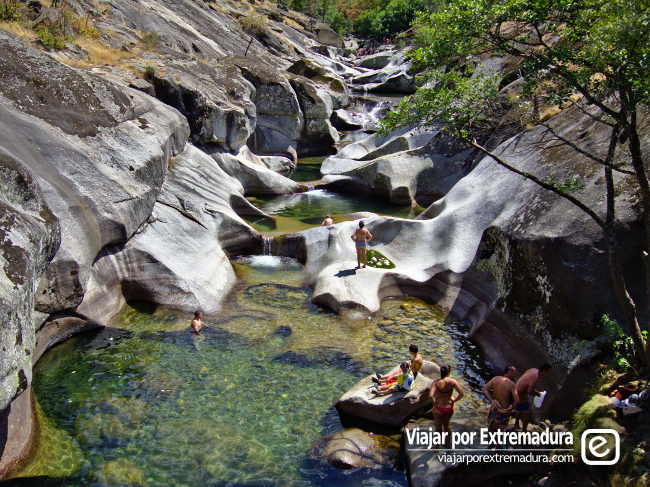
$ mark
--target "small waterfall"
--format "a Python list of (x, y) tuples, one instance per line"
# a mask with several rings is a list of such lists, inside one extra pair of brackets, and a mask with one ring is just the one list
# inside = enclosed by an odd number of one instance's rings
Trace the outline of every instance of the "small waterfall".
[(262, 245), (263, 243), (262, 250), (263, 250), (262, 255), (267, 256), (271, 256), (272, 254), (272, 247), (273, 237), (263, 236), (262, 237)]

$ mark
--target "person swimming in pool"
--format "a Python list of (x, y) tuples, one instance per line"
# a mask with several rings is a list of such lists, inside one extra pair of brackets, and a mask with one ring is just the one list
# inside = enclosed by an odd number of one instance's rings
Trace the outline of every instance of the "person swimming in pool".
[[(359, 228), (355, 230), (351, 237), (355, 244), (357, 256), (357, 263), (356, 270), (362, 267), (365, 268), (366, 266), (366, 254), (367, 242), (373, 238), (372, 234), (366, 229), (364, 227), (365, 225), (363, 221), (359, 221)], [(363, 261), (363, 266), (361, 265), (361, 261)]]
[[(464, 394), (457, 380), (449, 377), (451, 365), (442, 365), (440, 368), (440, 374), (441, 378), (433, 382), (429, 392), (429, 396), (433, 403), (432, 411), (435, 422), (436, 432), (447, 432), (446, 439), (446, 445), (449, 449), (451, 442), (451, 430), (449, 424), (451, 418), (454, 412), (454, 406), (456, 402), (462, 398)], [(452, 399), (452, 395), (454, 390), (458, 391), (456, 397)]]
[(194, 318), (191, 322), (192, 335), (193, 335), (197, 336), (201, 334), (202, 326), (202, 322), (201, 320), (202, 316), (202, 312), (197, 310), (194, 314)]

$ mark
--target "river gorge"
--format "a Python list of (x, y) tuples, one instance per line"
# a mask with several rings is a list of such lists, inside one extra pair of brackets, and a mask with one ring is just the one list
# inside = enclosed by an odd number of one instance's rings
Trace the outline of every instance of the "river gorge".
[[(476, 427), (485, 421), (484, 383), (511, 363), (521, 372), (548, 361), (554, 368), (543, 384), (549, 395), (535, 415), (560, 431), (588, 396), (583, 387), (595, 373), (608, 346), (598, 323), (604, 313), (618, 314), (600, 229), (572, 204), (434, 128), (406, 127), (381, 136), (376, 126), (394, 104), (416, 90), (416, 78), (405, 48), (390, 43), (371, 55), (357, 56), (358, 40), (342, 38), (327, 25), (267, 1), (176, 2), (145, 0), (132, 2), (79, 0), (64, 3), (71, 16), (91, 19), (98, 37), (54, 50), (40, 45), (14, 22), (0, 23), (0, 179), (2, 186), (1, 244), (0, 480), (10, 485), (323, 485), (483, 485), (476, 475), (523, 484), (535, 467), (511, 471), (478, 467), (468, 474), (449, 463), (419, 459), (404, 452), (404, 425), (429, 420), (428, 385), (446, 362), (466, 393), (453, 416), (454, 428)], [(557, 140), (584, 136), (595, 152), (607, 148), (607, 132), (588, 111), (575, 105), (538, 124), (521, 126), (510, 112), (485, 140), (491, 151), (529, 173), (578, 173), (584, 182), (580, 197), (590, 205), (602, 205), (603, 177), (586, 156)], [(638, 202), (629, 174), (615, 175), (623, 271), (635, 296), (642, 293)], [(371, 397), (365, 384), (373, 372), (386, 372), (406, 358), (413, 342), (430, 363), (415, 393), (386, 400)], [(523, 87), (508, 56), (482, 59), (479, 66), (501, 78), (501, 92), (517, 97)], [(372, 234), (368, 268), (357, 269), (352, 234), (361, 219)], [(28, 21), (48, 26), (59, 13), (55, 6), (42, 6)], [(372, 446), (349, 460), (337, 439)], [(193, 337), (189, 327), (194, 309), (204, 311), (204, 332)], [(260, 34), (247, 31), (245, 19), (262, 14), (268, 27)], [(142, 41), (152, 31), (159, 37), (153, 48)], [(328, 213), (335, 225), (320, 226)]]

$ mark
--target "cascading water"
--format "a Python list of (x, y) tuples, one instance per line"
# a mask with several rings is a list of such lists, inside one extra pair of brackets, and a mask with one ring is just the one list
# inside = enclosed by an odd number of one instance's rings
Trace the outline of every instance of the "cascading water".
[(273, 240), (274, 240), (272, 236), (266, 236), (262, 235), (262, 255), (255, 255), (250, 257), (250, 267), (267, 268), (275, 268), (283, 266), (284, 263), (281, 257), (272, 255)]

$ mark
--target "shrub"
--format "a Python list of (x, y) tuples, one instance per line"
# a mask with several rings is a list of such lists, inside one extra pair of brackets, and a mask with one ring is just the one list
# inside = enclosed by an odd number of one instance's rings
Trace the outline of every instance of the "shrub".
[(153, 50), (159, 47), (161, 40), (160, 35), (155, 32), (145, 32), (140, 39), (140, 44), (143, 49), (148, 51)]
[(152, 80), (154, 76), (156, 69), (155, 67), (150, 65), (146, 65), (144, 69), (144, 78), (148, 80)]
[(7, 21), (17, 21), (21, 20), (22, 16), (21, 9), (21, 4), (16, 0), (2, 0), (0, 3), (0, 20)]
[(437, 1), (432, 2), (424, 0), (390, 0), (384, 7), (378, 6), (370, 10), (364, 10), (355, 22), (354, 30), (357, 35), (370, 38), (379, 39), (393, 36), (408, 29), (415, 17), (416, 12), (429, 10), (435, 7)]
[(44, 25), (39, 25), (35, 29), (40, 40), (47, 48), (60, 50), (65, 48), (65, 44), (66, 40), (62, 32), (58, 29), (52, 29)]
[(610, 339), (612, 348), (614, 355), (612, 367), (619, 371), (627, 371), (635, 361), (635, 354), (634, 345), (631, 337), (625, 333), (617, 321), (612, 319), (606, 314), (601, 317), (600, 323), (604, 331), (606, 336)]
[(262, 15), (253, 13), (239, 18), (238, 21), (244, 31), (253, 36), (256, 37), (264, 36), (268, 34), (268, 29), (267, 25), (266, 20)]

